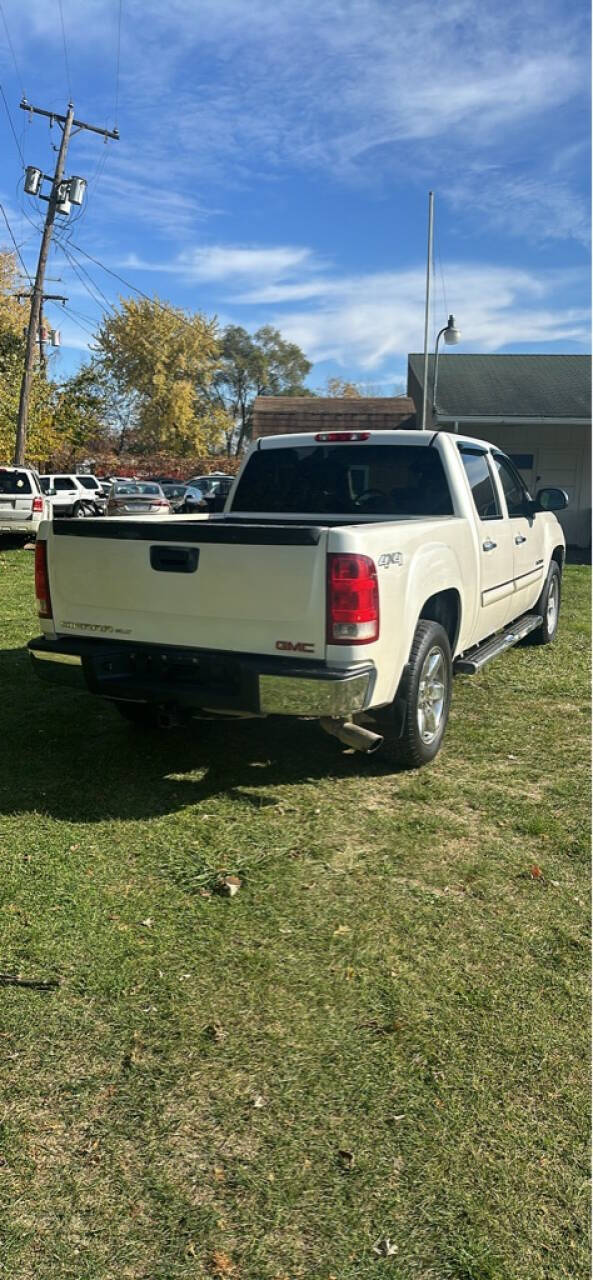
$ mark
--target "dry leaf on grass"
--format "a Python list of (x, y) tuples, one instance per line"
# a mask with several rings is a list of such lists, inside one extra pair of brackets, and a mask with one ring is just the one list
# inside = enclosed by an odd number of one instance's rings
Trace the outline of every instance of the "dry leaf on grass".
[(379, 1257), (393, 1257), (397, 1254), (398, 1250), (397, 1246), (391, 1242), (387, 1237), (377, 1241), (373, 1248), (373, 1253)]
[(216, 892), (222, 896), (229, 897), (234, 897), (242, 886), (242, 882), (238, 876), (230, 875), (220, 879), (215, 886)]
[(253, 1107), (257, 1109), (261, 1109), (265, 1107), (266, 1102), (263, 1096), (258, 1094), (253, 1098), (252, 1103)]
[(221, 1043), (225, 1038), (226, 1033), (221, 1023), (215, 1020), (204, 1028), (204, 1033), (208, 1038), (216, 1043)]
[(211, 1274), (219, 1280), (237, 1275), (237, 1269), (235, 1265), (226, 1253), (222, 1251), (216, 1250), (212, 1255), (210, 1262), (210, 1266)]

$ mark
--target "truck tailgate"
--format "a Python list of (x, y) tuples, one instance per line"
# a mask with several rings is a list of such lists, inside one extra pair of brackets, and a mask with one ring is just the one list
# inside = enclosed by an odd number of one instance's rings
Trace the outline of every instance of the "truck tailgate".
[(307, 658), (325, 656), (326, 529), (317, 527), (211, 522), (105, 519), (57, 523), (48, 528), (48, 570), (55, 628), (58, 634), (117, 637), (133, 641), (272, 655), (280, 650)]

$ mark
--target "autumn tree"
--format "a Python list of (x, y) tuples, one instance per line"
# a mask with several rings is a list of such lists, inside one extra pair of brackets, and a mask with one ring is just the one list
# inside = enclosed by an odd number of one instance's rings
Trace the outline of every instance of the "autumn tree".
[[(11, 461), (14, 453), (19, 402), (25, 351), (24, 331), (28, 321), (27, 309), (14, 297), (20, 288), (16, 260), (13, 254), (0, 250), (0, 462)], [(34, 371), (30, 395), (28, 419), (27, 459), (34, 462), (48, 456), (54, 441), (53, 420), (53, 384), (45, 379), (37, 366)]]
[(328, 378), (323, 394), (332, 398), (360, 398), (362, 393), (357, 383), (333, 376)]
[(226, 411), (230, 420), (225, 441), (228, 454), (239, 453), (251, 436), (254, 399), (262, 395), (305, 395), (312, 394), (302, 383), (312, 366), (298, 346), (285, 340), (279, 331), (271, 326), (263, 326), (252, 336), (243, 327), (230, 325), (223, 331), (220, 366), (213, 383), (216, 398)]
[(97, 333), (95, 363), (98, 374), (111, 383), (112, 391), (121, 397), (129, 413), (127, 444), (139, 451), (167, 451), (181, 457), (207, 451), (223, 440), (227, 419), (224, 407), (211, 396), (212, 382), (218, 367), (220, 347), (216, 321), (164, 304), (155, 299), (121, 299), (119, 311), (104, 319)]

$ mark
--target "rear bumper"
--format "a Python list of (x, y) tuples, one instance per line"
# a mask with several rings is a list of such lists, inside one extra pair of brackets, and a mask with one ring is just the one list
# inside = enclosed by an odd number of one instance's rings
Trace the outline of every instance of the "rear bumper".
[(0, 536), (21, 535), (26, 535), (35, 536), (37, 532), (43, 516), (37, 515), (12, 520), (4, 519), (0, 516)]
[(370, 705), (375, 679), (375, 667), (369, 662), (359, 662), (343, 668), (306, 660), (298, 662), (285, 657), (269, 658), (228, 652), (77, 638), (53, 640), (40, 636), (28, 644), (34, 668), (41, 679), (113, 699), (143, 702), (189, 710), (260, 716), (270, 715), (322, 717), (345, 717)]

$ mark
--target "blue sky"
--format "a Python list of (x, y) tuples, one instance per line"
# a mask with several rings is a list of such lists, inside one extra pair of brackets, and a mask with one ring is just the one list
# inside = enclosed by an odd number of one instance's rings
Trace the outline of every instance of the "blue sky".
[[(71, 143), (67, 172), (88, 177), (90, 190), (82, 215), (60, 222), (59, 234), (143, 291), (253, 330), (265, 322), (274, 324), (315, 362), (309, 381), (319, 387), (330, 374), (356, 379), (377, 393), (396, 394), (404, 389), (407, 352), (422, 350), (428, 190), (435, 190), (435, 265), (431, 341), (452, 310), (464, 337), (459, 352), (581, 352), (589, 350), (589, 37), (586, 5), (527, 0), (519, 7), (452, 0), (444, 5), (413, 0), (123, 0), (117, 118), (121, 141), (109, 143), (83, 131)], [(119, 0), (62, 0), (66, 56), (58, 7), (41, 0), (1, 0), (12, 49), (0, 18), (0, 77), (26, 163), (52, 171), (58, 130), (18, 109), (22, 90), (33, 104), (65, 112), (71, 86), (77, 117), (111, 129), (115, 118)], [(130, 290), (71, 247), (78, 275), (56, 240), (48, 275), (62, 278), (47, 289), (68, 294), (70, 311), (47, 311), (63, 335), (56, 377), (83, 360), (100, 309)], [(0, 100), (0, 196), (29, 271), (35, 264), (44, 204), (22, 194), (22, 165), (3, 104)]]

